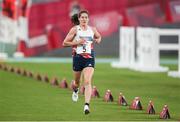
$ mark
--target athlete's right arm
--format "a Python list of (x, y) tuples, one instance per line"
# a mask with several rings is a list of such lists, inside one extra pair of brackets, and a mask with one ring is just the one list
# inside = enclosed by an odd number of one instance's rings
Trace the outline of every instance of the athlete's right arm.
[(63, 46), (65, 47), (77, 45), (81, 45), (85, 42), (83, 41), (85, 40), (73, 41), (76, 34), (77, 29), (75, 28), (77, 27), (75, 27), (71, 28), (71, 29), (67, 35), (63, 42)]

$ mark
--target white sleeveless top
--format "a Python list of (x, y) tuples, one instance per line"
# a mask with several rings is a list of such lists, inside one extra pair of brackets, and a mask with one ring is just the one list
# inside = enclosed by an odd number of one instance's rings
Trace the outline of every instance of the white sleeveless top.
[(86, 44), (80, 45), (77, 46), (75, 51), (76, 51), (77, 54), (91, 54), (91, 50), (93, 49), (93, 43), (94, 33), (91, 27), (89, 26), (88, 25), (87, 30), (82, 30), (80, 26), (78, 24), (77, 27), (77, 32), (75, 37), (75, 41), (80, 41), (78, 40), (83, 39), (87, 42), (84, 43)]

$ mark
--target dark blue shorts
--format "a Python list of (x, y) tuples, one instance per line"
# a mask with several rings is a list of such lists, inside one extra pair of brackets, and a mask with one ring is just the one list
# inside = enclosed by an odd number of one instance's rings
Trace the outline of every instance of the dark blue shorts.
[(95, 63), (94, 55), (93, 58), (85, 58), (81, 55), (75, 54), (77, 55), (73, 56), (73, 70), (76, 71), (82, 71), (84, 68), (89, 67), (93, 67), (94, 69)]

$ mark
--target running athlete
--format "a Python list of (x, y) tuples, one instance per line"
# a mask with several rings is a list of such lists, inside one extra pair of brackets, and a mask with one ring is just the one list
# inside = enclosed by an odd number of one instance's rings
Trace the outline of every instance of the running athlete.
[(72, 27), (64, 40), (63, 45), (64, 46), (72, 46), (73, 67), (75, 84), (74, 85), (75, 87), (72, 96), (72, 100), (76, 102), (77, 100), (78, 102), (78, 96), (80, 80), (82, 74), (83, 72), (83, 76), (85, 91), (85, 98), (84, 113), (89, 115), (90, 111), (89, 107), (90, 103), (92, 90), (92, 84), (91, 86), (92, 78), (94, 73), (95, 59), (94, 53), (93, 42), (97, 43), (98, 45), (101, 41), (101, 36), (99, 32), (97, 31), (95, 27), (92, 27), (88, 25), (89, 19), (89, 13), (86, 11), (80, 11), (78, 15), (78, 19), (76, 19), (80, 22), (74, 22), (76, 25)]

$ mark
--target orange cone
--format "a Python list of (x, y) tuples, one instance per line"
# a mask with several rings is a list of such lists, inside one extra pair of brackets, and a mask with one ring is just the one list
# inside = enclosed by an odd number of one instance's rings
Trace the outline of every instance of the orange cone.
[(13, 67), (11, 67), (10, 70), (10, 72), (14, 72), (15, 71)]
[(170, 112), (169, 114), (168, 106), (166, 105), (164, 105), (163, 109), (160, 114), (160, 119), (170, 119)]
[(17, 74), (21, 74), (21, 69), (20, 68), (16, 68), (16, 72)]
[(139, 97), (135, 97), (135, 98), (131, 104), (130, 109), (137, 110), (142, 110), (143, 108), (141, 102), (140, 103), (140, 98)]
[(4, 64), (0, 64), (0, 69), (3, 70), (4, 70)]
[(38, 73), (36, 76), (36, 80), (41, 81), (42, 80), (42, 76)]
[(22, 73), (23, 76), (27, 76), (27, 71), (24, 69)]
[(6, 71), (10, 71), (11, 66), (7, 66)]
[(100, 97), (99, 93), (96, 87), (97, 86), (93, 86), (92, 92), (91, 96), (95, 98), (97, 97), (98, 99)]
[(105, 94), (104, 99), (105, 102), (113, 102), (114, 101), (111, 91), (108, 89)]
[(68, 88), (68, 85), (66, 79), (64, 78), (59, 85), (60, 88)]
[(49, 79), (47, 75), (46, 75), (44, 76), (43, 77), (43, 81), (47, 83), (49, 82)]
[(31, 78), (33, 78), (33, 74), (30, 70), (28, 73), (27, 71), (27, 76)]
[(8, 66), (4, 65), (3, 69), (4, 71), (8, 71)]
[(7, 71), (11, 72), (11, 66), (6, 67), (8, 68)]
[(3, 64), (0, 63), (0, 69), (4, 68), (3, 67)]
[(149, 101), (148, 108), (147, 109), (147, 113), (150, 114), (155, 114), (155, 111), (154, 106), (152, 101)]
[(58, 86), (59, 85), (58, 80), (56, 77), (54, 78), (50, 81), (50, 84), (54, 86)]
[(127, 106), (128, 105), (126, 101), (125, 96), (121, 93), (120, 92), (118, 100), (118, 104), (122, 106)]

